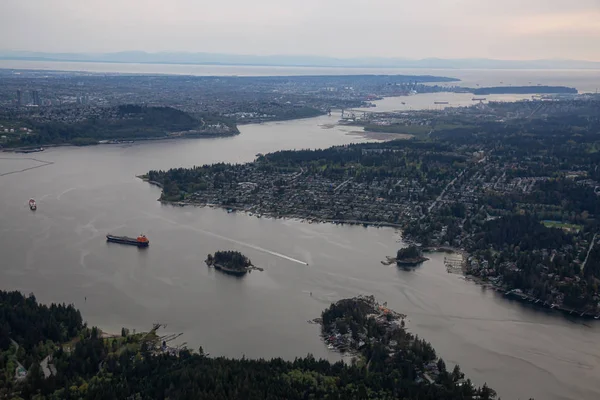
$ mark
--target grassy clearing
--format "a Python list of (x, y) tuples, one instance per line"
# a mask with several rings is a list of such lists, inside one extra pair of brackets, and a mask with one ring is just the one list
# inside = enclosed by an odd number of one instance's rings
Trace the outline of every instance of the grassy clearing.
[(409, 125), (394, 124), (390, 125), (365, 125), (364, 130), (368, 132), (389, 133), (406, 134), (418, 136), (419, 135), (426, 135), (432, 130), (432, 126), (418, 125)]
[(551, 221), (547, 220), (542, 222), (546, 227), (553, 228), (557, 228), (562, 229), (566, 231), (578, 232), (583, 229), (583, 225), (571, 224), (558, 221)]
[(459, 129), (468, 129), (473, 128), (473, 126), (459, 123), (439, 123), (432, 126), (428, 125), (406, 125), (402, 124), (380, 125), (366, 125), (364, 128), (365, 131), (370, 132), (393, 133), (402, 134), (407, 134), (417, 136), (424, 136), (432, 132)]

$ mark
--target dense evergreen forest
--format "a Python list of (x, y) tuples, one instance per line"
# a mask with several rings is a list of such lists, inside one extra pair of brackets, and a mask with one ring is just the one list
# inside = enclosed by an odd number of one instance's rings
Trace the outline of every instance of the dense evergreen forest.
[[(39, 305), (33, 295), (26, 297), (17, 292), (0, 292), (0, 330), (2, 342), (0, 349), (0, 398), (46, 400), (91, 399), (285, 399), (413, 399), (418, 400), (495, 399), (494, 391), (486, 387), (477, 389), (468, 384), (458, 384), (464, 376), (457, 367), (452, 373), (442, 371), (434, 384), (419, 378), (423, 363), (436, 357), (432, 346), (402, 329), (403, 344), (410, 347), (409, 355), (390, 358), (378, 342), (383, 336), (381, 329), (373, 326), (362, 309), (355, 313), (346, 307), (331, 308), (322, 315), (326, 321), (338, 318), (338, 314), (351, 316), (351, 327), (364, 325), (366, 331), (378, 336), (365, 348), (365, 358), (349, 364), (341, 362), (332, 363), (309, 356), (290, 361), (280, 359), (260, 360), (213, 358), (206, 356), (201, 348), (196, 352), (185, 350), (174, 352), (165, 350), (155, 329), (148, 333), (131, 334), (124, 328), (120, 337), (103, 338), (97, 328), (88, 328), (83, 324), (79, 313), (73, 306), (55, 305)], [(27, 371), (26, 377), (16, 378), (15, 371), (20, 362)]]
[(409, 259), (418, 258), (422, 256), (422, 252), (415, 246), (414, 245), (410, 245), (410, 246), (398, 250), (397, 253), (397, 259), (401, 260), (404, 259)]
[[(359, 359), (352, 364), (356, 368), (364, 368), (383, 384), (376, 398), (385, 398), (391, 394), (391, 398), (414, 398), (423, 383), (429, 386), (429, 393), (423, 398), (450, 399), (496, 399), (496, 393), (488, 387), (476, 388), (467, 380), (457, 364), (452, 371), (447, 371), (445, 361), (438, 357), (431, 344), (407, 331), (404, 326), (404, 316), (387, 308), (386, 304), (378, 304), (372, 296), (360, 297), (340, 300), (323, 311), (321, 318), (323, 336), (333, 345), (342, 352), (349, 351)], [(360, 398), (370, 398), (369, 391), (366, 387)]]
[(208, 255), (207, 264), (212, 265), (217, 264), (231, 269), (238, 270), (245, 270), (253, 265), (249, 259), (238, 251), (218, 251), (213, 254), (215, 255), (210, 254)]
[(220, 116), (208, 115), (193, 116), (185, 112), (169, 107), (155, 107), (135, 105), (122, 105), (115, 107), (98, 109), (97, 113), (90, 113), (80, 117), (72, 114), (75, 110), (52, 110), (56, 113), (64, 112), (64, 116), (60, 118), (53, 116), (52, 121), (47, 121), (42, 113), (51, 111), (41, 110), (42, 115), (31, 118), (26, 115), (19, 117), (24, 125), (32, 130), (31, 134), (21, 135), (8, 142), (7, 146), (27, 146), (51, 144), (62, 144), (66, 143), (79, 145), (94, 144), (101, 140), (127, 140), (147, 138), (165, 137), (171, 132), (202, 130), (211, 125), (222, 124), (228, 127), (230, 133), (238, 133), (235, 124)]
[(81, 314), (72, 305), (54, 304), (48, 306), (37, 303), (36, 298), (32, 295), (26, 297), (18, 292), (8, 292), (0, 291), (0, 351), (7, 350), (11, 344), (10, 338), (14, 340), (27, 351), (34, 351), (36, 346), (41, 342), (49, 341), (56, 342), (64, 342), (75, 336), (83, 327)]
[(521, 251), (531, 251), (546, 248), (554, 249), (559, 248), (564, 244), (573, 242), (571, 235), (558, 228), (550, 228), (543, 225), (534, 217), (530, 215), (513, 215), (488, 221), (484, 224), (480, 233), (474, 239), (480, 249), (486, 249), (490, 247), (498, 249), (505, 245), (512, 246), (518, 246)]

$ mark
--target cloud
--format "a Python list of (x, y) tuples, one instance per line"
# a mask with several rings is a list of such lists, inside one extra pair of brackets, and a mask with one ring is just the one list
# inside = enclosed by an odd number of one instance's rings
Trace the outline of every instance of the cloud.
[[(516, 19), (513, 24), (513, 34), (520, 35), (540, 35), (555, 34), (578, 35), (600, 35), (600, 9), (599, 11), (567, 13), (545, 14), (523, 17)], [(600, 42), (597, 50), (600, 51)]]

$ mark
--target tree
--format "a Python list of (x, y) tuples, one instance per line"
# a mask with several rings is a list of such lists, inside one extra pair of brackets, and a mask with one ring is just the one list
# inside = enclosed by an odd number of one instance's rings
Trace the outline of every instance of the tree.
[(455, 365), (455, 366), (452, 373), (452, 378), (454, 382), (456, 382), (464, 378), (464, 374), (461, 371), (459, 365)]
[(421, 256), (421, 252), (420, 251), (416, 246), (412, 245), (402, 249), (399, 249), (397, 253), (397, 258), (398, 260), (407, 259), (417, 258)]
[(482, 400), (491, 400), (495, 399), (497, 395), (495, 391), (487, 386), (487, 383), (484, 383), (483, 387), (479, 390), (479, 399)]
[(437, 363), (438, 371), (439, 369), (440, 373), (446, 372), (446, 365), (443, 359), (441, 358), (440, 358)]

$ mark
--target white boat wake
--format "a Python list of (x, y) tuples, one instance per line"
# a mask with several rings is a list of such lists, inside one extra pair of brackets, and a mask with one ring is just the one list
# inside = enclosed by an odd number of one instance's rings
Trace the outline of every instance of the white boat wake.
[(58, 195), (56, 199), (59, 200), (60, 200), (62, 196), (74, 190), (76, 190), (76, 188), (74, 187), (72, 188), (70, 188), (64, 191)]
[(185, 227), (191, 230), (211, 236), (220, 239), (224, 240), (243, 246), (268, 254), (300, 264), (304, 265), (308, 265), (308, 263), (285, 255), (277, 252), (271, 251), (255, 245), (249, 243), (243, 242), (230, 238), (202, 229), (187, 225), (182, 224), (175, 221), (148, 213), (143, 213), (153, 218), (158, 218), (170, 223)]

